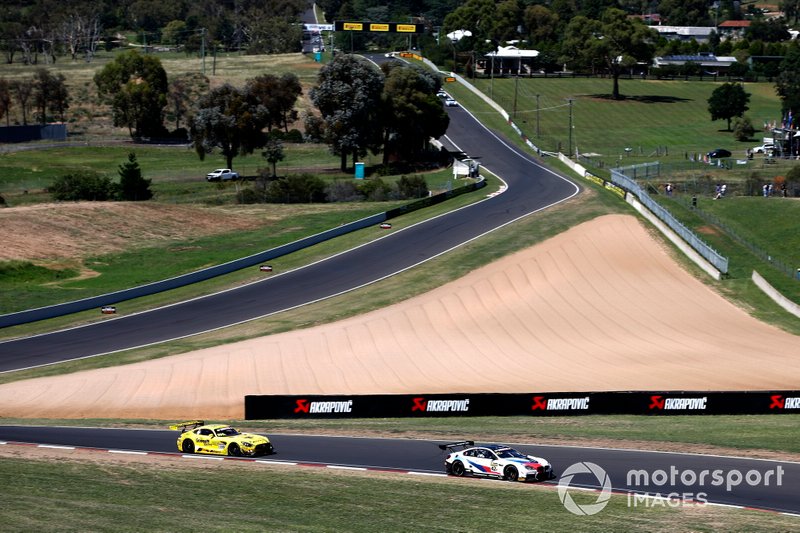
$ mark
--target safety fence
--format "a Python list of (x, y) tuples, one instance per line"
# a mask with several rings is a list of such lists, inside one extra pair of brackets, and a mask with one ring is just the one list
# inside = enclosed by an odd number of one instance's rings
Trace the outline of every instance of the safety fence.
[(484, 187), (486, 182), (482, 179), (458, 188), (411, 203), (405, 206), (377, 214), (274, 248), (229, 262), (168, 279), (132, 288), (78, 300), (35, 309), (0, 315), (0, 327), (12, 326), (107, 306), (123, 301), (163, 292), (227, 274), (271, 260), (357, 230), (378, 224), (406, 213), (442, 202), (450, 198)]
[(660, 220), (676, 233), (699, 254), (723, 274), (727, 274), (729, 266), (728, 258), (724, 257), (702, 240), (693, 232), (674, 217), (669, 211), (652, 199), (634, 179), (647, 176), (649, 172), (658, 172), (658, 163), (650, 163), (646, 164), (615, 169), (611, 169), (611, 182), (634, 196), (650, 211)]
[(599, 414), (660, 415), (800, 414), (800, 390), (783, 391), (652, 391), (515, 393), (385, 394), (361, 395), (247, 395), (244, 399), (246, 420), (327, 418), (395, 418), (477, 416), (566, 416)]

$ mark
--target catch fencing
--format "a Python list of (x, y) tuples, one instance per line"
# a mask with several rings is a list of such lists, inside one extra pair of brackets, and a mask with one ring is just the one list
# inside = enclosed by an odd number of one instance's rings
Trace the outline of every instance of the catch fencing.
[(649, 163), (645, 164), (611, 169), (611, 182), (634, 196), (649, 210), (679, 236), (722, 274), (728, 274), (729, 260), (723, 256), (702, 240), (692, 231), (676, 219), (669, 211), (653, 200), (635, 180), (655, 175), (660, 171), (660, 163)]

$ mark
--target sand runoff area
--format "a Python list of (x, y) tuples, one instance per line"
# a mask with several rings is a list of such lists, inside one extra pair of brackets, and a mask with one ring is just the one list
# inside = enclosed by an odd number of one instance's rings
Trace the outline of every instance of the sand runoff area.
[(541, 244), (489, 264), (456, 281), (393, 306), (323, 326), (269, 336), (135, 364), (17, 382), (0, 386), (1, 417), (209, 419), (242, 419), (245, 394), (311, 394), (600, 391), (613, 390), (727, 390), (794, 389), (800, 387), (800, 339), (749, 316), (683, 270), (634, 216), (609, 215), (587, 222)]

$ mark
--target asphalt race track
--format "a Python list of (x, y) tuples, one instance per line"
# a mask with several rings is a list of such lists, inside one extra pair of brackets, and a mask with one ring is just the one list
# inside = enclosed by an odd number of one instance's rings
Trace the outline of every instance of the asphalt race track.
[[(0, 343), (0, 371), (8, 371), (99, 355), (197, 334), (268, 315), (345, 292), (376, 281), (416, 265), (518, 219), (574, 196), (579, 190), (575, 184), (545, 168), (482, 126), (462, 107), (446, 108), (451, 118), (447, 141), (505, 179), (509, 191), (452, 213), (390, 234), (372, 243), (309, 266), (281, 274), (244, 287), (155, 310), (72, 329)], [(595, 463), (607, 472), (614, 490), (666, 495), (675, 494), (694, 496), (718, 504), (749, 507), (788, 513), (800, 513), (800, 463), (768, 461), (743, 458), (591, 448), (518, 445), (519, 450), (549, 459), (559, 474), (572, 464), (583, 462)], [(431, 441), (288, 435), (269, 435), (279, 453), (261, 460), (316, 465), (388, 470), (426, 474), (443, 474), (444, 453)], [(26, 426), (0, 426), (0, 446), (19, 443), (155, 453), (171, 453), (181, 457), (175, 446), (175, 431)], [(584, 474), (574, 476), (571, 486), (600, 488), (600, 481)], [(651, 481), (637, 486), (628, 474), (632, 469), (648, 472)], [(719, 470), (723, 484), (714, 484), (710, 473)], [(696, 478), (704, 471), (708, 472), (704, 484)], [(667, 474), (663, 484), (658, 476), (661, 470)]]
[[(523, 452), (542, 457), (550, 461), (558, 475), (575, 462), (591, 462), (603, 468), (607, 473), (614, 491), (667, 495), (682, 494), (712, 503), (761, 509), (792, 514), (800, 513), (800, 463), (771, 461), (732, 457), (579, 447), (513, 445)], [(275, 434), (269, 436), (278, 453), (258, 460), (295, 463), (301, 466), (324, 466), (430, 474), (444, 474), (443, 463), (446, 454), (437, 447), (440, 442), (403, 439), (363, 438)], [(0, 445), (8, 443), (35, 443), (48, 446), (67, 446), (105, 450), (182, 454), (176, 448), (177, 431), (27, 426), (0, 426)], [(575, 475), (569, 486), (600, 489), (600, 483), (593, 475)], [(649, 474), (650, 484), (637, 484), (635, 476), (628, 480), (629, 470), (643, 470)], [(712, 474), (719, 469), (720, 484), (714, 484)], [(705, 478), (700, 477), (703, 471), (709, 471)], [(659, 470), (667, 474), (662, 480)], [(769, 485), (764, 484), (763, 479), (769, 479)], [(642, 499), (638, 506), (647, 505)], [(647, 500), (651, 506), (654, 500)]]
[(0, 343), (0, 373), (109, 353), (185, 337), (266, 316), (336, 295), (375, 282), (421, 263), (511, 222), (576, 195), (579, 190), (577, 185), (547, 169), (485, 128), (460, 106), (448, 109), (451, 119), (447, 138), (506, 181), (508, 188), (506, 192), (456, 211), (390, 234), (371, 243), (299, 269), (277, 275), (250, 285), (142, 313), (102, 321), (91, 325)]

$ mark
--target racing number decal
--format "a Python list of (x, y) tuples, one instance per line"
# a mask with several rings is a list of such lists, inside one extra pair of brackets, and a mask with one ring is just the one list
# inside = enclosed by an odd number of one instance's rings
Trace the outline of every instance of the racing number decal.
[(492, 461), (490, 465), (490, 467), (493, 472), (497, 472), (499, 469), (499, 463), (496, 461)]

